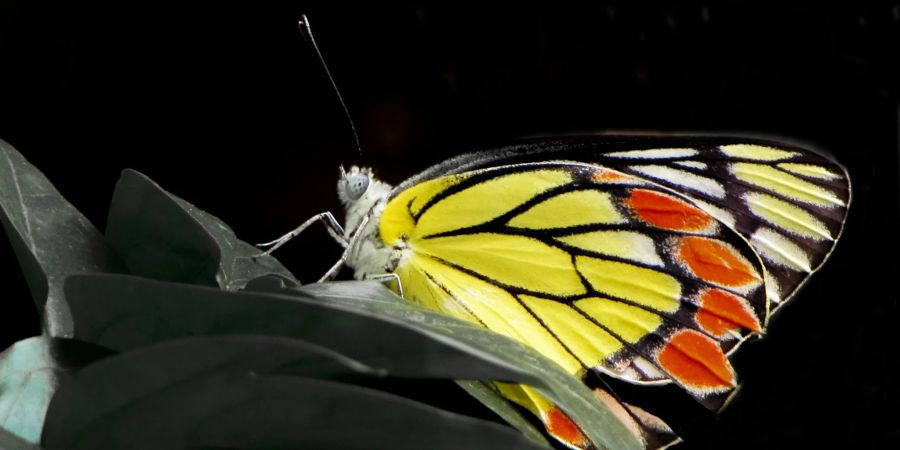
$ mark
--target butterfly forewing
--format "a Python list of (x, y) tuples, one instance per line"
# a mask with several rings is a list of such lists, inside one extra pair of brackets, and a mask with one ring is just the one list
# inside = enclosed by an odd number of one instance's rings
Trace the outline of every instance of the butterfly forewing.
[(430, 169), (400, 186), (398, 191), (427, 179), (461, 173), (495, 165), (525, 163), (550, 160), (577, 161), (612, 168), (673, 190), (685, 196), (724, 225), (734, 229), (746, 239), (761, 258), (765, 269), (767, 294), (773, 311), (791, 297), (808, 278), (827, 259), (842, 231), (850, 201), (850, 181), (843, 167), (819, 154), (799, 147), (753, 139), (712, 137), (708, 138), (590, 136), (533, 141), (494, 151), (460, 156)]

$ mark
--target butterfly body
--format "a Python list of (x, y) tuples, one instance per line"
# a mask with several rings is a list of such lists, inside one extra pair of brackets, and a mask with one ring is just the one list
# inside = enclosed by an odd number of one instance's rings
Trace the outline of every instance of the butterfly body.
[[(387, 264), (395, 250), (383, 242), (379, 237), (378, 228), (381, 215), (393, 188), (388, 184), (373, 178), (370, 169), (353, 167), (350, 172), (344, 175), (338, 183), (338, 190), (339, 198), (345, 207), (345, 237), (349, 242), (355, 233), (359, 233), (359, 238), (354, 242), (354, 246), (348, 254), (347, 265), (355, 271), (354, 276), (358, 279), (366, 279), (368, 275), (376, 275), (390, 272), (387, 268)], [(345, 180), (355, 176), (364, 176), (369, 178), (368, 188), (358, 196), (352, 195)]]
[[(850, 199), (850, 183), (842, 167), (812, 152), (780, 144), (742, 139), (589, 136), (535, 141), (495, 151), (461, 156), (437, 165), (392, 188), (358, 168), (350, 172), (371, 177), (370, 189), (354, 199), (344, 176), (338, 190), (347, 210), (346, 235), (351, 244), (346, 262), (359, 278), (389, 274), (398, 279), (406, 299), (481, 325), (531, 346), (578, 378), (593, 370), (641, 385), (675, 382), (706, 406), (718, 410), (737, 386), (737, 378), (726, 356), (749, 336), (762, 333), (771, 313), (788, 299), (826, 259), (840, 234)], [(499, 392), (536, 413), (552, 432), (554, 408), (528, 387), (498, 386)]]

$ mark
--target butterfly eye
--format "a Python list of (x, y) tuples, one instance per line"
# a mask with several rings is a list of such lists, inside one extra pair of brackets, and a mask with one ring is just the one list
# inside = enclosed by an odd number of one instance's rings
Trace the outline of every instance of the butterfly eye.
[(345, 177), (345, 192), (348, 198), (355, 200), (359, 199), (367, 190), (369, 183), (369, 175), (362, 173), (351, 173)]

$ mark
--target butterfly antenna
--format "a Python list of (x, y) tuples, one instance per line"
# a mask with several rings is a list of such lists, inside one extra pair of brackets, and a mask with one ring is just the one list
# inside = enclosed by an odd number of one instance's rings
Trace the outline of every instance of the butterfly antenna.
[(362, 154), (359, 138), (353, 120), (345, 103), (315, 40), (307, 17), (304, 13), (298, 22), (299, 28), (302, 34), (316, 52), (318, 59), (322, 66), (342, 107), (352, 131), (360, 157)]

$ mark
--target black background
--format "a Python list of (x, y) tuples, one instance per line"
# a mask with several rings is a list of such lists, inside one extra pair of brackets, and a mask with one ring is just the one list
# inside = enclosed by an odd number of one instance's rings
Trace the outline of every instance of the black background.
[[(323, 71), (295, 25), (301, 13), (309, 14), (317, 39), (359, 131), (365, 162), (393, 184), (454, 154), (532, 135), (600, 131), (678, 131), (759, 133), (807, 142), (831, 151), (850, 170), (855, 199), (845, 233), (832, 258), (793, 303), (772, 322), (766, 339), (745, 346), (733, 361), (745, 385), (737, 401), (717, 417), (672, 388), (622, 389), (673, 425), (688, 442), (682, 448), (786, 448), (814, 446), (880, 448), (900, 446), (897, 301), (898, 209), (898, 103), (900, 88), (900, 3), (857, 3), (822, 7), (819, 2), (648, 2), (600, 1), (577, 7), (490, 7), (482, 3), (447, 6), (371, 6), (291, 3), (118, 1), (90, 2), (4, 1), (0, 1), (0, 135), (48, 175), (60, 191), (102, 229), (110, 196), (121, 168), (139, 169), (172, 192), (227, 221), (243, 239), (254, 243), (276, 237), (317, 212), (340, 209), (334, 193), (338, 165), (359, 162), (348, 124)], [(8, 244), (0, 244), (3, 286), (0, 325), (3, 346), (38, 332), (38, 319)], [(304, 282), (316, 279), (337, 257), (338, 249), (321, 230), (314, 230), (288, 245), (279, 256)]]

